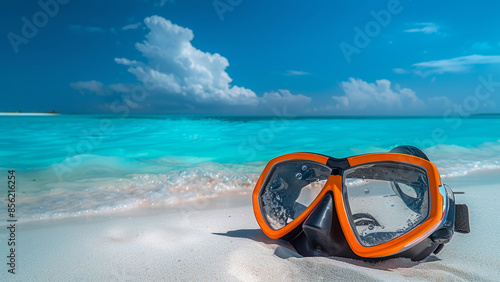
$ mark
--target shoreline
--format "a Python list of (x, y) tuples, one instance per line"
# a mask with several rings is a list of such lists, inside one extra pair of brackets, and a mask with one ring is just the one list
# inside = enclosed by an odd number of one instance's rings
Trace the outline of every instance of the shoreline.
[[(49, 224), (62, 224), (78, 222), (82, 223), (87, 222), (95, 222), (117, 218), (144, 217), (152, 216), (160, 214), (184, 213), (187, 211), (194, 211), (207, 210), (225, 208), (231, 208), (241, 206), (241, 203), (249, 203), (251, 206), (251, 200), (252, 190), (246, 190), (244, 191), (229, 191), (224, 193), (182, 200), (170, 203), (156, 203), (155, 205), (143, 204), (129, 208), (113, 209), (106, 211), (97, 211), (80, 212), (73, 214), (67, 214), (60, 216), (47, 216), (39, 218), (33, 217), (26, 218), (20, 217), (16, 219), (18, 224), (34, 226), (43, 226)], [(8, 226), (8, 222), (4, 221), (0, 221), (0, 227)], [(18, 210), (22, 212), (22, 206)]]
[(373, 263), (336, 257), (302, 257), (285, 241), (269, 239), (260, 229), (253, 213), (250, 195), (229, 195), (214, 198), (202, 203), (180, 207), (153, 208), (106, 216), (23, 223), (16, 224), (16, 275), (1, 274), (5, 281), (60, 280), (145, 280), (149, 281), (168, 280), (184, 280), (260, 281), (264, 275), (267, 280), (303, 280), (370, 281), (375, 277), (382, 280), (435, 281), (465, 280), (470, 281), (489, 281), (497, 278), (496, 268), (499, 262), (496, 251), (492, 247), (496, 242), (495, 234), (500, 230), (482, 215), (489, 211), (491, 219), (497, 217), (499, 212), (490, 210), (498, 195), (485, 199), (496, 187), (482, 187), (478, 189), (469, 186), (467, 190), (478, 190), (464, 199), (471, 209), (472, 232), (468, 235), (456, 234), (439, 255), (430, 257), (420, 262), (399, 258)]
[[(139, 186), (133, 189), (126, 189), (122, 191), (115, 191), (107, 189), (101, 189), (89, 192), (82, 191), (63, 191), (57, 190), (52, 194), (40, 194), (41, 192), (30, 194), (19, 191), (18, 198), (22, 203), (19, 207), (20, 215), (18, 223), (26, 224), (40, 222), (42, 225), (60, 221), (90, 220), (102, 218), (129, 216), (140, 214), (145, 216), (158, 213), (170, 213), (170, 211), (197, 210), (220, 206), (222, 203), (227, 207), (234, 207), (230, 203), (236, 199), (246, 198), (250, 201), (255, 183), (247, 187), (231, 190), (215, 192), (211, 194), (190, 195), (186, 194), (170, 195), (171, 197), (160, 198), (156, 196), (152, 198), (147, 198), (148, 192)], [(498, 184), (498, 170), (488, 170), (479, 172), (477, 171), (464, 176), (451, 177), (442, 179), (443, 183), (447, 184), (456, 192), (466, 192), (466, 195), (456, 195), (457, 202), (466, 202), (470, 196), (475, 197), (477, 190), (488, 189)], [(115, 199), (115, 202), (104, 202), (96, 206), (94, 199), (107, 198)], [(55, 206), (50, 205), (42, 212), (36, 212), (37, 207), (43, 206), (52, 200)], [(79, 206), (75, 207), (64, 205), (60, 205), (61, 201), (72, 203)], [(6, 200), (0, 200), (0, 207), (7, 206)], [(154, 188), (152, 194), (164, 193)], [(136, 204), (131, 200), (143, 199), (140, 203)], [(6, 226), (7, 222), (0, 222), (0, 227)], [(94, 196), (81, 197), (90, 192)], [(142, 189), (144, 193), (139, 193)], [(78, 201), (83, 201), (80, 205)]]
[(60, 114), (58, 113), (7, 113), (3, 112), (5, 113), (0, 113), (0, 116), (60, 116)]

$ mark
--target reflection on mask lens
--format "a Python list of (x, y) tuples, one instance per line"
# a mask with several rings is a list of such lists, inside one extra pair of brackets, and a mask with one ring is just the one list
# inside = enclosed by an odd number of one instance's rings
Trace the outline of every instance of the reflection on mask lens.
[(347, 212), (350, 217), (351, 227), (354, 231), (360, 243), (364, 246), (375, 246), (390, 241), (407, 233), (426, 219), (429, 212), (429, 187), (426, 170), (408, 164), (388, 163), (375, 163), (358, 166), (345, 171), (343, 179), (343, 193)]
[(259, 200), (262, 212), (269, 226), (275, 230), (281, 229), (296, 218), (311, 204), (321, 191), (325, 184), (331, 172), (331, 169), (319, 163), (303, 160), (295, 160), (278, 163), (272, 168), (260, 192)]

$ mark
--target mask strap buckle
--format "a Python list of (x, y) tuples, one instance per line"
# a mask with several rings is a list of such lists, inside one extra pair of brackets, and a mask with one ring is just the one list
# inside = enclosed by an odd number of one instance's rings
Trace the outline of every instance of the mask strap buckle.
[(470, 233), (470, 228), (469, 213), (468, 206), (465, 204), (456, 204), (455, 207), (455, 222), (454, 231), (456, 232), (463, 233), (465, 234)]

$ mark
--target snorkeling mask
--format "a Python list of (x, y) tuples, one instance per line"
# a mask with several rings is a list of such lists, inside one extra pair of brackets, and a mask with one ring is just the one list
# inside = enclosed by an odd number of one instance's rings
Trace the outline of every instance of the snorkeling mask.
[(253, 193), (253, 204), (255, 216), (263, 232), (270, 238), (288, 240), (302, 256), (335, 256), (373, 261), (398, 257), (409, 258), (418, 262), (433, 253), (438, 254), (445, 244), (449, 242), (455, 232), (470, 233), (468, 207), (464, 204), (455, 204), (454, 194), (450, 187), (442, 183), (437, 168), (422, 151), (412, 146), (399, 146), (387, 153), (380, 153), (361, 155), (340, 159), (312, 153), (293, 153), (274, 158), (266, 166), (257, 183)]

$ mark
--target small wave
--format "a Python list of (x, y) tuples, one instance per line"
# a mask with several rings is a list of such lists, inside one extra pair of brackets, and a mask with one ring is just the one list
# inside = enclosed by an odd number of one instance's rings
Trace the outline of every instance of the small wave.
[(470, 173), (477, 172), (500, 169), (500, 140), (496, 142), (486, 142), (476, 147), (465, 147), (454, 145), (439, 145), (423, 150), (437, 166), (442, 178), (455, 177), (468, 175)]
[[(139, 165), (128, 160), (109, 157), (83, 155), (78, 167), (65, 174), (63, 180), (59, 182), (54, 179), (53, 171), (24, 172), (19, 174), (27, 179), (23, 182), (23, 191), (19, 198), (18, 216), (23, 220), (34, 220), (108, 213), (149, 206), (158, 206), (178, 204), (216, 196), (229, 192), (251, 192), (266, 162), (261, 160), (244, 164), (233, 164), (209, 162), (200, 162), (194, 167), (179, 168), (186, 160), (179, 161), (173, 158), (147, 160), (155, 167)], [(442, 144), (423, 150), (436, 165), (443, 178), (460, 177), (476, 172), (500, 170), (500, 140), (496, 142), (489, 142), (472, 147)], [(358, 153), (385, 152), (387, 148), (371, 148)], [(5, 199), (0, 199), (0, 209), (6, 208)], [(133, 171), (137, 174), (128, 174)]]
[[(471, 173), (478, 172), (496, 170), (500, 169), (500, 139), (496, 142), (486, 142), (473, 147), (467, 147), (463, 146), (442, 144), (427, 148), (422, 148), (424, 152), (437, 167), (442, 178), (466, 176)], [(393, 145), (388, 147), (381, 147), (369, 146), (361, 148), (349, 148), (355, 154), (366, 154), (378, 152), (388, 152), (397, 145)]]
[(20, 219), (25, 221), (107, 213), (148, 206), (160, 206), (192, 201), (203, 198), (212, 197), (229, 192), (249, 192), (254, 186), (258, 178), (258, 174), (248, 174), (225, 171), (210, 170), (199, 168), (190, 168), (162, 174), (144, 174), (132, 175), (127, 178), (119, 178), (115, 180), (93, 180), (94, 183), (102, 183), (103, 185), (92, 187), (77, 191), (65, 189), (56, 189), (23, 195), (18, 208)]

